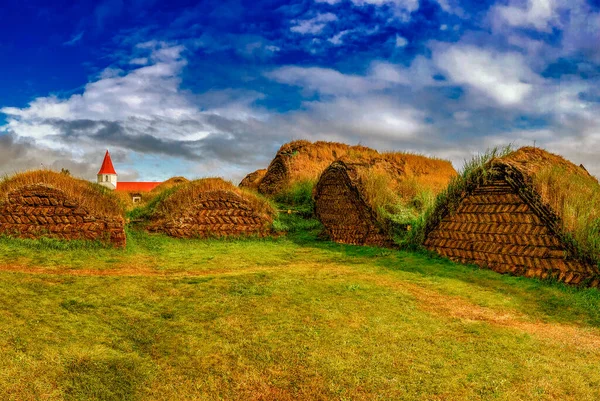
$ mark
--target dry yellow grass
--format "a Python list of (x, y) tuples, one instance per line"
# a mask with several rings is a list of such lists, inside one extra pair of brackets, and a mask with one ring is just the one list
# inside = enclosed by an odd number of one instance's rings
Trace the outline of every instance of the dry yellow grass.
[(289, 189), (294, 183), (310, 181), (316, 182), (323, 171), (334, 161), (352, 151), (356, 152), (371, 151), (371, 149), (361, 146), (352, 146), (342, 143), (319, 141), (313, 143), (305, 140), (298, 140), (283, 145), (280, 149), (268, 168), (267, 172), (258, 187), (260, 192), (264, 194), (274, 194)]
[(168, 190), (161, 195), (154, 208), (154, 214), (163, 217), (167, 217), (189, 206), (190, 203), (200, 195), (204, 193), (216, 191), (222, 191), (231, 192), (245, 199), (253, 209), (271, 220), (276, 212), (269, 202), (265, 199), (257, 195), (250, 190), (239, 188), (230, 182), (219, 178), (205, 178), (186, 183), (173, 189), (170, 194)]
[(449, 161), (411, 153), (395, 152), (380, 153), (371, 149), (365, 149), (361, 151), (354, 150), (339, 160), (352, 167), (356, 174), (361, 187), (361, 193), (374, 210), (379, 212), (383, 211), (393, 214), (397, 213), (394, 208), (410, 206), (417, 212), (432, 202), (436, 195), (444, 189), (457, 173)]
[(164, 191), (168, 190), (176, 186), (190, 182), (187, 178), (178, 176), (177, 177), (173, 177), (165, 181), (156, 187), (152, 190), (148, 192), (144, 192), (140, 193), (141, 197), (141, 202), (137, 203), (133, 202), (131, 193), (139, 193), (136, 191), (127, 192), (119, 191), (115, 191), (115, 196), (119, 198), (122, 203), (126, 208), (129, 211), (137, 207), (148, 204), (150, 202)]
[(527, 177), (533, 187), (543, 200), (560, 218), (564, 232), (573, 236), (579, 248), (596, 260), (600, 260), (600, 186), (597, 179), (589, 174), (585, 169), (572, 163), (560, 156), (548, 152), (540, 148), (524, 147), (494, 162), (507, 164), (517, 169)]
[(35, 184), (42, 184), (62, 191), (68, 196), (89, 212), (100, 216), (123, 217), (124, 206), (119, 199), (115, 196), (113, 192), (99, 185), (50, 170), (32, 170), (5, 177), (0, 183), (0, 201), (3, 201), (10, 192), (17, 190), (23, 187)]
[(177, 176), (169, 179), (163, 182), (152, 190), (150, 193), (153, 197), (159, 194), (165, 190), (170, 189), (176, 186), (190, 182), (187, 178), (179, 176)]
[(246, 175), (239, 185), (240, 188), (248, 188), (252, 189), (257, 190), (262, 180), (267, 173), (267, 169), (260, 169)]

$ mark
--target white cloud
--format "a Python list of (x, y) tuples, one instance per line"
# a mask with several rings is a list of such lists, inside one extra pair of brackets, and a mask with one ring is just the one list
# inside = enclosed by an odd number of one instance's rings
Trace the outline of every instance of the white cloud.
[(442, 9), (444, 11), (451, 14), (455, 14), (461, 17), (465, 16), (464, 15), (464, 12), (460, 6), (459, 7), (460, 1), (461, 0), (437, 0), (437, 2)]
[(579, 0), (527, 0), (524, 5), (522, 1), (511, 0), (508, 5), (497, 5), (490, 10), (494, 26), (499, 27), (505, 24), (511, 27), (521, 27), (534, 29), (547, 32), (551, 30), (553, 26), (560, 26), (560, 17), (559, 13), (561, 9), (569, 9), (574, 5), (578, 4)]
[[(101, 73), (99, 79), (86, 85), (83, 93), (74, 95), (67, 99), (59, 99), (55, 97), (38, 98), (31, 102), (29, 107), (21, 109), (5, 108), (0, 111), (14, 118), (8, 123), (15, 130), (21, 120), (32, 120), (55, 119), (74, 120), (79, 119), (102, 120), (108, 118), (115, 120), (124, 120), (128, 118), (153, 116), (165, 118), (181, 118), (194, 116), (195, 110), (188, 100), (178, 92), (179, 80), (178, 75), (187, 62), (180, 56), (184, 47), (156, 44), (150, 55), (153, 64), (137, 68), (124, 75), (120, 69), (108, 68)], [(21, 132), (20, 136), (28, 136), (27, 132)]]
[[(352, 3), (357, 6), (371, 5), (380, 6), (387, 5), (405, 10), (411, 12), (419, 8), (419, 0), (351, 0)], [(327, 3), (333, 5), (341, 2), (343, 0), (315, 0), (316, 3)]]
[(424, 122), (425, 114), (408, 105), (403, 104), (387, 96), (370, 96), (366, 95), (359, 98), (339, 97), (330, 101), (305, 103), (308, 113), (299, 113), (292, 117), (291, 121), (304, 120), (298, 126), (303, 128), (303, 136), (326, 137), (336, 140), (351, 142), (361, 140), (373, 146), (380, 147), (395, 141), (411, 139), (427, 128)]
[(144, 65), (148, 64), (148, 58), (144, 57), (139, 57), (141, 58), (137, 58), (131, 59), (129, 63), (133, 65)]
[(84, 33), (83, 31), (73, 36), (70, 40), (63, 43), (64, 46), (72, 46), (74, 45), (82, 39), (84, 35)]
[(397, 85), (403, 85), (418, 88), (428, 85), (438, 85), (432, 77), (439, 72), (429, 59), (422, 56), (417, 56), (409, 67), (378, 61), (372, 63), (366, 75), (346, 74), (332, 69), (317, 67), (303, 67), (291, 66), (281, 67), (264, 74), (269, 78), (278, 82), (303, 88), (304, 92), (317, 92), (321, 94), (337, 96), (360, 95), (381, 91)]
[(414, 88), (420, 88), (424, 86), (436, 86), (440, 85), (432, 77), (439, 72), (430, 60), (422, 56), (417, 56), (408, 68), (406, 67), (386, 62), (373, 62), (369, 71), (369, 77), (376, 81), (382, 81), (391, 84), (400, 84), (410, 86)]
[(419, 8), (419, 0), (351, 0), (354, 5), (359, 6), (371, 5), (378, 6), (389, 6), (397, 18), (406, 22), (409, 18), (411, 13)]
[(460, 44), (447, 47), (440, 45), (434, 55), (434, 60), (438, 68), (446, 72), (453, 81), (460, 84), (465, 84), (493, 99), (499, 104), (505, 106), (512, 106), (521, 103), (532, 90), (531, 80), (535, 79), (536, 75), (531, 71), (525, 59), (521, 54), (513, 52), (504, 53), (491, 50), (486, 50), (473, 46)]
[(329, 42), (336, 46), (343, 44), (343, 37), (349, 33), (353, 31), (351, 30), (345, 30), (343, 31), (342, 31), (332, 37), (328, 39)]
[(294, 25), (289, 29), (293, 32), (305, 35), (306, 34), (310, 34), (314, 35), (319, 33), (326, 27), (328, 23), (337, 20), (337, 15), (330, 13), (324, 13), (322, 14), (317, 14), (314, 18), (303, 20), (297, 20), (291, 21)]
[(563, 54), (570, 55), (574, 54), (586, 57), (595, 62), (600, 64), (600, 49), (598, 45), (600, 41), (600, 12), (594, 12), (587, 3), (579, 4), (574, 0), (574, 5), (569, 11), (567, 21), (562, 32), (563, 38), (561, 44)]
[(369, 4), (380, 6), (388, 4), (389, 5), (393, 5), (411, 11), (418, 9), (419, 5), (419, 0), (351, 0), (354, 4), (358, 5), (362, 5)]
[(399, 35), (396, 35), (396, 43), (395, 41), (396, 47), (404, 47), (408, 44), (408, 40), (405, 38)]
[(278, 82), (301, 87), (306, 90), (329, 95), (333, 95), (358, 94), (367, 92), (373, 89), (373, 82), (366, 78), (361, 76), (344, 74), (332, 69), (313, 67), (306, 68), (304, 67), (288, 66), (279, 68), (266, 74), (267, 77)]

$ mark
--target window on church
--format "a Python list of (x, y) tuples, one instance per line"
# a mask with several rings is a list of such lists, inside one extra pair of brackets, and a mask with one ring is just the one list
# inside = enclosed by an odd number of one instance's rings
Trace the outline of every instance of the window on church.
[(108, 175), (105, 175), (105, 182), (109, 182), (109, 178)]

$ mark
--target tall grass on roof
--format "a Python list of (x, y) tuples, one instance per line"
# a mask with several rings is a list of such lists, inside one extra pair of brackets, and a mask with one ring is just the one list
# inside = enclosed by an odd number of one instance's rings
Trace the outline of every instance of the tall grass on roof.
[(483, 183), (488, 178), (489, 170), (489, 162), (494, 159), (504, 157), (514, 151), (512, 144), (507, 146), (490, 148), (485, 152), (474, 156), (470, 159), (466, 160), (458, 175), (452, 179), (445, 189), (441, 191), (414, 222), (412, 231), (403, 240), (402, 245), (409, 248), (420, 248), (424, 242), (426, 234), (434, 228), (441, 220), (444, 216), (455, 211), (463, 197), (469, 192), (473, 190), (479, 183)]
[(61, 190), (68, 196), (89, 212), (96, 215), (115, 217), (122, 217), (124, 212), (124, 205), (112, 191), (100, 185), (80, 179), (75, 178), (67, 174), (57, 172), (47, 169), (41, 170), (34, 170), (23, 172), (10, 176), (4, 176), (0, 182), (0, 200), (5, 199), (8, 194), (13, 191), (26, 186), (36, 184), (43, 184)]
[(411, 153), (399, 152), (380, 153), (372, 149), (364, 149), (360, 151), (353, 150), (329, 166), (322, 175), (315, 191), (316, 213), (334, 240), (346, 243), (390, 246), (394, 236), (403, 237), (423, 211), (432, 203), (436, 194), (444, 188), (456, 172), (449, 161), (431, 158)]
[[(403, 152), (386, 152), (381, 155), (383, 163), (373, 154), (369, 168), (362, 170), (361, 175), (365, 197), (376, 213), (380, 221), (397, 236), (404, 237), (422, 214), (433, 204), (436, 194), (443, 190), (449, 181), (456, 173), (450, 162), (441, 159), (431, 158), (416, 154)], [(365, 156), (364, 152), (359, 158)]]
[(259, 196), (251, 191), (236, 187), (231, 182), (218, 178), (205, 178), (198, 180), (192, 181), (183, 185), (174, 187), (169, 191), (168, 189), (165, 195), (161, 195), (161, 201), (155, 203), (155, 213), (164, 216), (168, 216), (179, 211), (189, 203), (190, 199), (195, 199), (202, 193), (214, 191), (227, 191), (232, 192), (246, 199), (254, 209), (266, 215), (272, 216), (275, 212), (270, 201), (261, 196)]
[(151, 199), (147, 204), (133, 210), (129, 216), (132, 219), (137, 219), (141, 220), (160, 217), (166, 218), (179, 212), (188, 205), (190, 201), (197, 198), (200, 194), (212, 191), (229, 191), (241, 196), (245, 199), (257, 210), (264, 214), (272, 217), (276, 214), (276, 210), (271, 201), (255, 193), (254, 191), (234, 186), (231, 182), (218, 178), (204, 178), (199, 180), (189, 181), (181, 184), (168, 187)]

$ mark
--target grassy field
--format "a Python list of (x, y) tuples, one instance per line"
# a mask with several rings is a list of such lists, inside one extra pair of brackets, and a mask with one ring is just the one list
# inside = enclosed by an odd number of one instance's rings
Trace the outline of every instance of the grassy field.
[(127, 250), (106, 249), (95, 245), (71, 244), (0, 239), (0, 400), (8, 400), (358, 400), (596, 400), (600, 398), (600, 291), (568, 288), (560, 284), (506, 276), (453, 263), (423, 254), (339, 245), (316, 240), (314, 233), (298, 233), (276, 239), (228, 240), (178, 240), (129, 231)]

